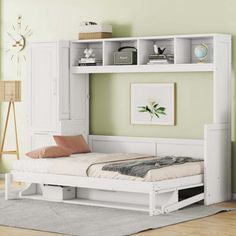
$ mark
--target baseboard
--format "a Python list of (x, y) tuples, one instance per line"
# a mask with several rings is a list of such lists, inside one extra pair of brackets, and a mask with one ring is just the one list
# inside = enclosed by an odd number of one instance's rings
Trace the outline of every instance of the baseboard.
[(236, 193), (232, 193), (232, 200), (236, 200)]
[(0, 179), (5, 179), (5, 174), (0, 174)]

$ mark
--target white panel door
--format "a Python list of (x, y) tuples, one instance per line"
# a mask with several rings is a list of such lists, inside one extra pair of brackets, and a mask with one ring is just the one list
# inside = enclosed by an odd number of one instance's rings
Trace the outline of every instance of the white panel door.
[(79, 120), (83, 123), (85, 123), (88, 121), (89, 105), (89, 75), (87, 74), (81, 74), (77, 75), (71, 74), (70, 85), (70, 93), (71, 119), (78, 120)]
[(54, 140), (51, 134), (35, 133), (31, 135), (31, 150), (32, 150), (43, 147), (48, 146), (52, 146), (56, 145)]
[(44, 132), (52, 131), (56, 131), (57, 127), (57, 72), (57, 50), (56, 43), (32, 43), (30, 51), (31, 55), (30, 56), (31, 60), (30, 71), (30, 82), (31, 86), (30, 90), (31, 96), (31, 127), (32, 131), (46, 131)]
[(70, 85), (69, 80), (70, 82), (69, 62), (70, 48), (69, 41), (59, 41), (58, 46), (58, 74), (59, 72), (58, 78), (59, 82), (58, 84), (59, 94), (58, 99), (59, 103), (58, 108), (59, 106), (59, 120), (69, 120), (70, 116)]

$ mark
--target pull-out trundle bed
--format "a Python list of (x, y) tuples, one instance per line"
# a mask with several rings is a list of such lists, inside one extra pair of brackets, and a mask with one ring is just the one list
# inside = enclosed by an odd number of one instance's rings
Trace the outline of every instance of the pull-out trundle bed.
[[(228, 137), (228, 125), (224, 124), (215, 124), (206, 126), (204, 140), (182, 139), (133, 138), (132, 137), (100, 136), (89, 136), (89, 143), (93, 152), (106, 153), (116, 153), (118, 152), (146, 154), (150, 156), (166, 156), (170, 155), (179, 156), (187, 156), (205, 161), (201, 162), (186, 163), (178, 167), (172, 166), (161, 169), (149, 171), (145, 178), (133, 177), (127, 176), (114, 172), (110, 173), (102, 170), (104, 163), (100, 163), (95, 165), (91, 164), (86, 175), (77, 175), (76, 169), (78, 165), (73, 161), (81, 158), (75, 156), (54, 160), (22, 160), (17, 164), (15, 169), (10, 173), (6, 174), (6, 199), (11, 199), (16, 197), (11, 192), (11, 181), (18, 181), (28, 183), (28, 185), (19, 193), (17, 197), (24, 198), (59, 201), (76, 204), (109, 207), (132, 210), (147, 211), (151, 216), (173, 211), (197, 202), (203, 200), (206, 205), (230, 199), (230, 158)], [(201, 186), (205, 186), (203, 192), (192, 195), (184, 200), (180, 200), (179, 195), (179, 191), (185, 189), (190, 189)], [(45, 189), (50, 191), (54, 188), (61, 191), (61, 199), (51, 197), (48, 199), (44, 194)], [(63, 198), (63, 191), (72, 191), (72, 188), (75, 193), (73, 198)], [(88, 159), (94, 153), (90, 154), (82, 154), (83, 158), (87, 156)], [(46, 166), (42, 167), (46, 162)], [(68, 162), (68, 169), (66, 162)]]

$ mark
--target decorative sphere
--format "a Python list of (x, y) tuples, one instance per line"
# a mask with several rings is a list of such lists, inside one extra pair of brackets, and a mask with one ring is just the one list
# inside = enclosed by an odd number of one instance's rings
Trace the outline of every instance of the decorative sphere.
[(195, 56), (199, 59), (202, 59), (206, 57), (208, 52), (208, 48), (205, 44), (201, 44), (197, 46), (196, 46), (194, 50), (194, 52)]

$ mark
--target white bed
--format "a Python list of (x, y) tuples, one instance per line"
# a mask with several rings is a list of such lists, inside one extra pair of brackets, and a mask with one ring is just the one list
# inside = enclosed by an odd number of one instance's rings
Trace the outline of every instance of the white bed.
[[(122, 180), (143, 181), (147, 181), (152, 182), (156, 181), (172, 179), (185, 177), (190, 176), (203, 174), (204, 164), (203, 166), (203, 162), (191, 162), (179, 165), (174, 165), (167, 167), (158, 169), (154, 169), (149, 171), (144, 178), (121, 174), (117, 172), (109, 171), (105, 171), (101, 169), (108, 163), (96, 164), (91, 165), (88, 169), (87, 173), (88, 177), (97, 178), (117, 179)], [(94, 153), (89, 153), (85, 154), (74, 154), (69, 157), (57, 158), (34, 159), (28, 158), (24, 158), (15, 162), (13, 168), (14, 171), (28, 172), (61, 175), (78, 176), (83, 177), (78, 170), (80, 169), (81, 163), (81, 159), (91, 159), (92, 156), (99, 156), (108, 155), (110, 154)], [(147, 156), (144, 160), (152, 159)]]
[[(6, 199), (14, 198), (11, 193), (11, 181), (19, 181), (28, 183), (27, 187), (21, 192), (18, 197), (25, 198), (43, 199), (42, 194), (42, 188), (43, 184), (68, 186), (75, 187), (77, 192), (76, 199), (61, 201), (69, 203), (117, 208), (135, 210), (148, 211), (151, 216), (176, 210), (199, 201), (203, 200), (206, 205), (227, 200), (231, 198), (230, 191), (230, 154), (227, 150), (229, 145), (228, 124), (215, 124), (206, 126), (204, 140), (182, 139), (169, 139), (105, 136), (90, 136), (88, 141), (93, 152), (113, 153), (118, 152), (135, 153), (146, 154), (152, 156), (181, 155), (188, 156), (199, 159), (204, 159), (204, 175), (202, 172), (202, 165), (197, 167), (195, 165), (197, 171), (188, 176), (180, 171), (168, 171), (168, 175), (173, 174), (169, 179), (158, 179), (158, 171), (153, 170), (143, 179), (125, 176), (115, 173), (109, 173), (101, 171), (102, 164), (92, 166), (89, 170), (89, 177), (76, 175), (75, 172), (71, 172), (71, 166), (76, 170), (76, 165), (63, 165), (60, 172), (56, 164), (57, 160), (50, 160), (54, 163), (50, 165), (49, 160), (39, 160), (40, 165), (30, 166), (27, 160), (23, 160), (11, 173), (6, 174)], [(204, 186), (204, 192), (199, 193), (184, 200), (179, 201), (179, 191), (183, 189), (189, 189)], [(74, 156), (66, 160), (74, 163)], [(189, 172), (185, 166), (184, 171)], [(35, 168), (33, 173), (31, 168)], [(182, 175), (177, 175), (181, 172)]]

